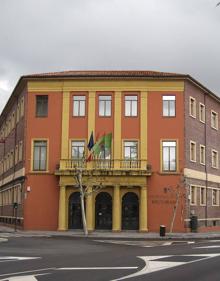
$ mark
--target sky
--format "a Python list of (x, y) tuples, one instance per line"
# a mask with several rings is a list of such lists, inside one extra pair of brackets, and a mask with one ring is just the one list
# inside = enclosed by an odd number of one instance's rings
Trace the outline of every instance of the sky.
[(2, 110), (21, 75), (69, 70), (151, 70), (189, 74), (198, 80), (216, 94), (220, 96), (220, 6), (216, 7), (218, 0), (18, 0), (0, 0), (0, 113)]

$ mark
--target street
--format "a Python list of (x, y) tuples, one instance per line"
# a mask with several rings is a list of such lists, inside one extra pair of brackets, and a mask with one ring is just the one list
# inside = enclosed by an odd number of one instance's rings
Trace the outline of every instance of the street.
[(220, 240), (171, 241), (127, 240), (102, 240), (91, 238), (87, 239), (83, 238), (63, 237), (23, 237), (22, 235), (16, 237), (10, 236), (7, 241), (0, 242), (0, 280), (17, 281), (32, 281), (36, 280), (43, 281), (49, 280), (60, 281), (91, 281), (135, 280), (170, 281), (176, 280), (181, 281), (189, 280), (198, 281), (220, 281)]

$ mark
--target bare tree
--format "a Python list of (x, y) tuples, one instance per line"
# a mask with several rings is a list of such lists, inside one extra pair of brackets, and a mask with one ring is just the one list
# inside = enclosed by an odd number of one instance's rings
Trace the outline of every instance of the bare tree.
[(85, 209), (85, 198), (92, 195), (94, 192), (98, 192), (99, 190), (103, 188), (103, 187), (102, 183), (98, 184), (99, 185), (95, 184), (93, 189), (91, 190), (93, 191), (88, 191), (88, 187), (84, 187), (82, 177), (83, 179), (83, 169), (81, 168), (77, 168), (76, 166), (75, 171), (76, 171), (75, 178), (78, 185), (80, 191), (81, 211), (83, 227), (84, 232), (85, 236), (88, 236), (88, 231), (86, 218)]
[(216, 7), (220, 5), (220, 3), (219, 1), (216, 5)]

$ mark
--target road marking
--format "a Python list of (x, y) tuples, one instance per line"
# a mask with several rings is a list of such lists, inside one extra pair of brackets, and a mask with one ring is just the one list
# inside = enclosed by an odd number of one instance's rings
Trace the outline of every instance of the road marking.
[(5, 279), (1, 279), (0, 281), (36, 281), (38, 280), (34, 277), (39, 276), (40, 276), (48, 274), (49, 273), (44, 273), (46, 274), (29, 275), (20, 276), (14, 277), (10, 277)]
[(5, 238), (0, 238), (0, 242), (7, 242), (9, 240)]
[(38, 272), (43, 271), (52, 270), (56, 270), (56, 268), (42, 268), (44, 269), (39, 269), (26, 271), (16, 272), (4, 274), (0, 274), (0, 277), (16, 275), (28, 273)]
[(194, 249), (207, 249), (220, 248), (220, 245), (209, 245), (211, 246), (206, 246), (194, 247)]
[(3, 262), (19, 261), (26, 260), (40, 259), (40, 257), (24, 257), (8, 256), (0, 256), (0, 263)]
[(55, 269), (57, 270), (117, 270), (132, 269), (136, 269), (139, 267), (135, 266), (137, 267), (76, 267), (60, 268)]
[(180, 266), (186, 264), (192, 263), (220, 256), (220, 254), (193, 254), (189, 255), (181, 255), (181, 257), (201, 257), (201, 258), (196, 260), (184, 262), (166, 261), (161, 261), (163, 260), (157, 261), (161, 259), (176, 257), (172, 255), (168, 256), (139, 256), (138, 258), (142, 259), (145, 263), (145, 266), (139, 271), (135, 273), (122, 277), (118, 279), (110, 280), (112, 281), (116, 281), (123, 280), (140, 276), (148, 274), (153, 272), (171, 268), (174, 267)]

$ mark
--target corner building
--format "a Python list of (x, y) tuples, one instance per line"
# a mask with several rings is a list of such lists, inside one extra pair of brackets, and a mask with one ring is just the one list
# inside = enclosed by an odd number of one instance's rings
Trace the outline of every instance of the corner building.
[[(29, 230), (72, 230), (82, 228), (80, 200), (78, 185), (75, 179), (75, 166), (83, 170), (83, 185), (91, 194), (86, 199), (85, 203), (88, 231), (105, 230), (119, 232), (124, 230), (151, 231), (158, 231), (160, 224), (166, 225), (168, 230), (186, 232), (190, 226), (190, 218), (193, 214), (198, 217), (198, 226), (201, 231), (220, 229), (219, 186), (220, 182), (219, 161), (220, 139), (218, 125), (218, 113), (220, 109), (220, 99), (214, 94), (189, 75), (147, 71), (69, 71), (65, 72), (21, 76), (0, 117), (0, 223), (13, 226), (16, 220), (19, 227)], [(90, 155), (87, 146), (92, 131), (95, 141), (105, 134), (112, 133), (112, 146), (109, 154), (104, 150), (93, 160), (86, 163), (82, 160)], [(96, 193), (92, 191), (98, 186), (102, 186)]]

